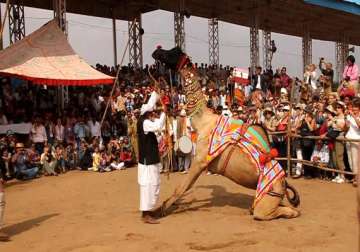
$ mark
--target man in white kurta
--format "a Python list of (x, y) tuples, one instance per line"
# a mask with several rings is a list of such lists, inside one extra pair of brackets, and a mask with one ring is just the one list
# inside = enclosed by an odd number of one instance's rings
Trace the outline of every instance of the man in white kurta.
[(142, 211), (142, 218), (145, 223), (152, 224), (157, 224), (158, 222), (151, 215), (151, 210), (153, 210), (157, 202), (160, 189), (160, 172), (161, 168), (160, 157), (158, 148), (158, 144), (155, 133), (161, 131), (164, 126), (165, 120), (165, 114), (161, 112), (160, 118), (156, 118), (153, 112), (156, 104), (159, 99), (159, 95), (155, 92), (153, 92), (147, 104), (144, 104), (141, 109), (141, 115), (138, 121), (137, 126), (138, 130), (139, 152), (138, 175), (138, 182), (140, 186), (140, 211)]

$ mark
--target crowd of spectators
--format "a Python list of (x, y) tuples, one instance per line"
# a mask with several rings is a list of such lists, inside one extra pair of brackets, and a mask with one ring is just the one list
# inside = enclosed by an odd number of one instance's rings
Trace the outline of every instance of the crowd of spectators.
[[(112, 86), (90, 87), (69, 87), (69, 97), (65, 108), (59, 112), (56, 96), (56, 89), (7, 78), (1, 78), (0, 125), (31, 122), (31, 129), (28, 136), (19, 135), (10, 130), (0, 138), (1, 172), (3, 178), (31, 179), (42, 175), (53, 176), (75, 169), (87, 171), (106, 172), (132, 167), (137, 161), (137, 133), (136, 122), (140, 115), (139, 110), (152, 91), (149, 71), (160, 80), (162, 103), (168, 105), (171, 117), (175, 121), (185, 116), (183, 106), (187, 102), (181, 88), (181, 80), (177, 74), (167, 72), (160, 64), (139, 69), (135, 69), (130, 66), (121, 67), (118, 82), (110, 98)], [(205, 64), (194, 64), (200, 75), (200, 82), (207, 100), (207, 106), (216, 113), (240, 119), (250, 124), (254, 123), (263, 125), (270, 135), (271, 144), (278, 149), (281, 156), (286, 156), (287, 140), (285, 134), (272, 134), (276, 132), (287, 132), (289, 123), (291, 132), (303, 136), (320, 136), (317, 140), (296, 138), (291, 145), (292, 157), (310, 161), (316, 164), (342, 170), (347, 169), (356, 173), (359, 162), (360, 143), (336, 141), (340, 136), (360, 140), (360, 105), (358, 85), (359, 74), (354, 59), (350, 57), (344, 72), (343, 80), (338, 87), (333, 83), (334, 73), (331, 64), (320, 59), (318, 71), (315, 64), (309, 64), (302, 78), (291, 78), (286, 72), (286, 67), (274, 70), (268, 69), (264, 72), (260, 66), (249, 77), (249, 84), (241, 85), (233, 82), (232, 74), (233, 68), (220, 66), (209, 66)], [(307, 178), (319, 177), (343, 184), (346, 179), (343, 174), (329, 173), (295, 162), (292, 168), (296, 178), (303, 175)], [(114, 77), (119, 67), (113, 67), (97, 64), (96, 69)], [(181, 164), (181, 158), (174, 157), (172, 171), (187, 171), (189, 164)], [(110, 105), (108, 112), (103, 117), (108, 100)], [(173, 130), (173, 142), (178, 141)], [(168, 163), (163, 170), (170, 169)]]

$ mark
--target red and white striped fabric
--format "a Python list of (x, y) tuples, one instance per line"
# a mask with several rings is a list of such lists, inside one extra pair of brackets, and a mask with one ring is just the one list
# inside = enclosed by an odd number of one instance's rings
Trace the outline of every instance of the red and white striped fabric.
[(232, 75), (232, 79), (235, 83), (239, 83), (240, 84), (245, 85), (249, 83), (249, 78), (248, 80), (249, 75), (249, 71), (246, 69), (238, 68), (234, 68), (233, 71)]

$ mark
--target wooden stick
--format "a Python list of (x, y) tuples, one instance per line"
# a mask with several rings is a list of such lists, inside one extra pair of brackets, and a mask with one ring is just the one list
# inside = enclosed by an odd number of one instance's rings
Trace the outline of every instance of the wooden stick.
[(1, 40), (3, 40), (3, 34), (5, 23), (9, 10), (9, 8), (10, 0), (7, 0), (6, 3), (6, 7), (4, 16), (4, 20), (2, 22), (1, 20), (1, 16), (0, 18), (1, 24), (1, 28), (0, 32)]

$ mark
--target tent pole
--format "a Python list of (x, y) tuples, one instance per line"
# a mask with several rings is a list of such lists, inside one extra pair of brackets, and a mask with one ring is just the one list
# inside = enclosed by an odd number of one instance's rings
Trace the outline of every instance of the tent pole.
[(113, 16), (112, 20), (113, 36), (113, 41), (114, 57), (114, 65), (116, 68), (117, 64), (117, 38), (116, 23), (116, 19), (113, 9), (112, 12)]

